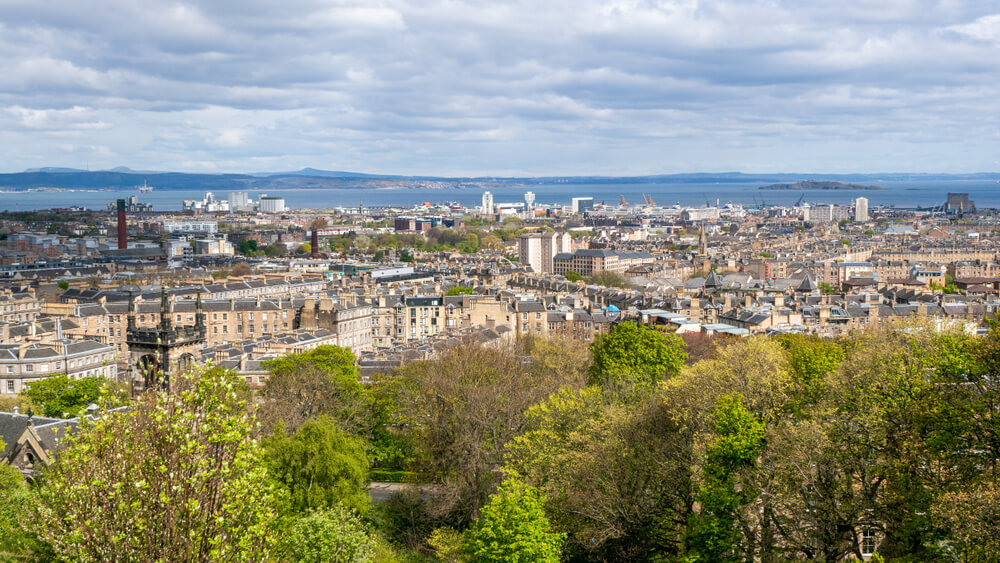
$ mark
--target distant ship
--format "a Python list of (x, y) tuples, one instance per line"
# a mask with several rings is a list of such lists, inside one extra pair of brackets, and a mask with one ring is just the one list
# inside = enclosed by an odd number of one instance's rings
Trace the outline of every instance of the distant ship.
[(146, 181), (144, 181), (143, 185), (137, 187), (139, 193), (149, 193), (153, 192), (153, 187), (147, 185)]

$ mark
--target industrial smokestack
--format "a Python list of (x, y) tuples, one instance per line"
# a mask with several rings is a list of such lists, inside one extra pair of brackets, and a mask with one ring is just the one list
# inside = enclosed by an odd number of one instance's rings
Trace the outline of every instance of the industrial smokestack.
[(314, 228), (311, 235), (311, 258), (318, 258), (319, 256), (318, 233), (318, 229)]
[(127, 249), (127, 239), (128, 235), (126, 219), (125, 203), (125, 199), (117, 199), (117, 225), (118, 249)]

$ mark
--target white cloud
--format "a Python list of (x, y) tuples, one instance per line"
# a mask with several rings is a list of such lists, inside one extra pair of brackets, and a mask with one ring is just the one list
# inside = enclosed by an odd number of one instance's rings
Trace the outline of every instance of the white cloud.
[[(81, 165), (66, 159), (90, 159), (92, 166), (241, 171), (309, 166), (406, 173), (640, 173), (739, 169), (887, 170), (916, 162), (925, 169), (978, 170), (994, 168), (1000, 148), (1000, 58), (996, 57), (1000, 18), (975, 3), (935, 0), (831, 3), (818, 0), (570, 0), (489, 2), (453, 0), (216, 0), (208, 3), (155, 0), (53, 1), (2, 5), (0, 12), (0, 133), (10, 169), (49, 165)], [(75, 140), (87, 138), (60, 148), (52, 139)]]

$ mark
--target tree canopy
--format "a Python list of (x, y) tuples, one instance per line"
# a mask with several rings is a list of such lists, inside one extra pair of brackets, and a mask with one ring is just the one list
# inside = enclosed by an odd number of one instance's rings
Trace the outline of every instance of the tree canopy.
[(115, 407), (123, 401), (120, 392), (108, 378), (95, 376), (73, 379), (64, 374), (57, 374), (33, 382), (21, 393), (40, 409), (43, 417), (70, 418), (78, 416), (88, 405), (100, 402), (103, 394)]
[(614, 326), (611, 332), (597, 337), (591, 347), (593, 359), (591, 370), (590, 383), (604, 385), (637, 384), (648, 385), (677, 374), (682, 366), (686, 355), (683, 341), (678, 336), (661, 332), (655, 329), (633, 322), (623, 322)]
[(184, 376), (187, 389), (179, 393), (147, 392), (125, 410), (104, 413), (96, 422), (85, 424), (58, 454), (57, 463), (46, 473), (29, 521), (32, 529), (60, 560), (89, 561), (128, 560), (193, 561), (262, 561), (272, 552), (275, 540), (274, 531), (282, 505), (281, 494), (270, 478), (256, 434), (257, 424), (235, 373), (214, 369)]
[(365, 489), (368, 466), (365, 443), (342, 430), (334, 418), (325, 415), (307, 421), (291, 436), (279, 431), (265, 440), (264, 444), (270, 473), (290, 491), (291, 507), (299, 511), (326, 508), (342, 505), (355, 510), (364, 511), (368, 505), (368, 497)]
[(470, 529), (469, 548), (474, 562), (519, 563), (555, 563), (560, 561), (563, 534), (551, 532), (551, 525), (544, 512), (544, 499), (538, 491), (517, 478), (508, 478), (490, 498), (489, 502), (483, 508), (479, 518)]

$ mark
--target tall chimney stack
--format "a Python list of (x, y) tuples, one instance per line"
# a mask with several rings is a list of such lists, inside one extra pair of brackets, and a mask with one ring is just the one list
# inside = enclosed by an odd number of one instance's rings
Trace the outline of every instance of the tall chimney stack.
[(311, 236), (311, 258), (319, 258), (318, 230), (317, 228), (313, 228)]
[(127, 228), (125, 206), (125, 199), (117, 199), (117, 227), (118, 249), (126, 249), (128, 233)]

